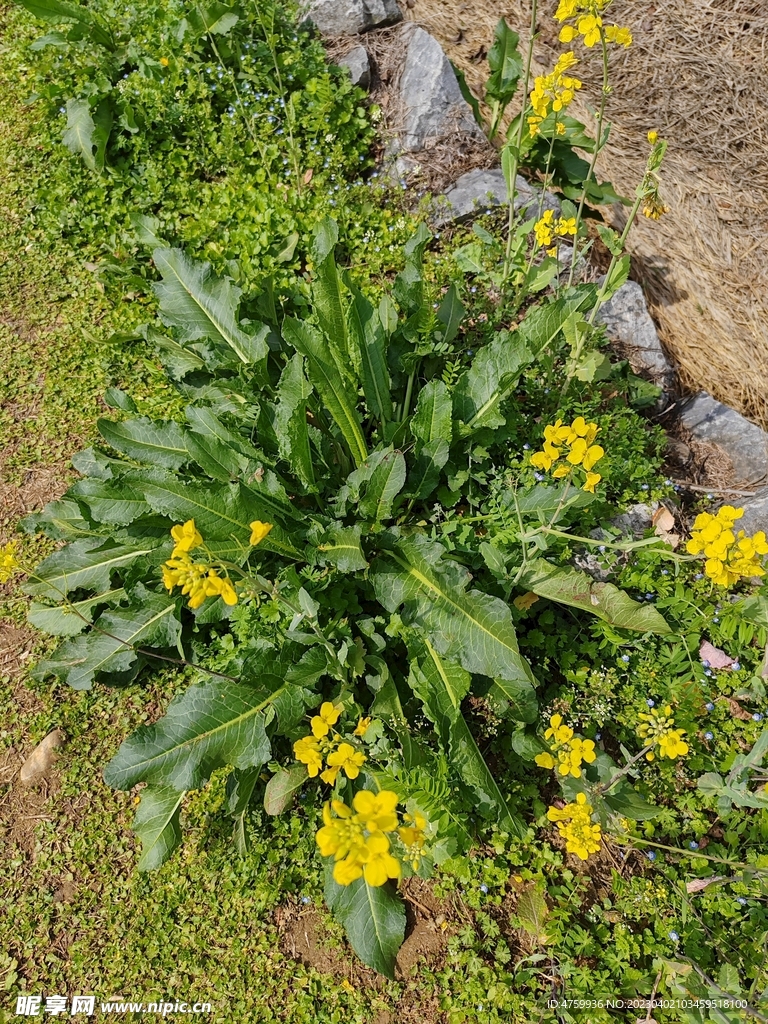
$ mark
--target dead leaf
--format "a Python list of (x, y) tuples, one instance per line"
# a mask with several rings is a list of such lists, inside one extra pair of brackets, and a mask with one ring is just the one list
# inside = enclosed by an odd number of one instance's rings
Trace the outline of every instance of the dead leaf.
[(724, 880), (725, 876), (712, 876), (712, 877), (701, 879), (695, 879), (686, 883), (686, 890), (688, 894), (694, 894), (703, 891), (709, 886), (720, 882)]
[(314, 168), (308, 168), (303, 177), (303, 184), (307, 185), (311, 182), (314, 172)]
[(702, 661), (711, 668), (719, 670), (726, 669), (730, 670), (735, 663), (736, 665), (736, 660), (727, 655), (724, 651), (715, 647), (708, 641), (703, 641), (700, 647), (699, 655)]
[(539, 600), (539, 596), (529, 591), (528, 593), (521, 595), (514, 599), (513, 603), (516, 608), (521, 611), (526, 611), (535, 603)]
[(675, 525), (675, 518), (673, 513), (669, 509), (662, 505), (657, 509), (652, 518), (652, 523), (655, 528), (655, 534), (670, 545), (674, 550), (679, 546), (680, 540), (679, 534), (673, 532)]
[(746, 721), (751, 720), (751, 714), (743, 709), (739, 703), (735, 698), (726, 697), (732, 716), (742, 721)]

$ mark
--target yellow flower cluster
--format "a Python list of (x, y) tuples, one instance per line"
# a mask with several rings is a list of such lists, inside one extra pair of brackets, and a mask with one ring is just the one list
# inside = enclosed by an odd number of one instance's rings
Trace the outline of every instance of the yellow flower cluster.
[(558, 773), (563, 776), (568, 775), (578, 779), (581, 775), (581, 762), (589, 764), (595, 761), (596, 757), (593, 741), (575, 737), (573, 729), (563, 723), (562, 718), (558, 713), (550, 717), (550, 726), (545, 733), (545, 739), (550, 740), (550, 751), (536, 755), (535, 764), (547, 769), (557, 768)]
[(560, 41), (567, 44), (581, 36), (586, 47), (591, 48), (601, 41), (601, 34), (606, 41), (629, 47), (632, 42), (632, 34), (628, 28), (615, 25), (604, 26), (601, 14), (609, 4), (611, 0), (561, 0), (555, 17), (558, 21), (575, 20), (573, 25), (564, 25), (559, 34)]
[[(183, 595), (188, 596), (190, 609), (198, 609), (208, 597), (221, 596), (225, 603), (231, 606), (237, 603), (237, 594), (228, 576), (221, 576), (215, 567), (206, 562), (194, 562), (189, 554), (203, 545), (203, 539), (193, 519), (172, 527), (171, 536), (175, 543), (171, 556), (163, 565), (163, 582), (169, 592), (180, 586)], [(254, 546), (260, 543), (272, 529), (272, 524), (255, 521), (250, 524), (251, 531), (250, 544)]]
[[(549, 75), (535, 77), (534, 87), (530, 94), (530, 100), (534, 114), (528, 118), (529, 132), (533, 138), (538, 134), (541, 124), (551, 111), (558, 113), (565, 109), (573, 100), (577, 90), (583, 86), (581, 81), (564, 73), (579, 62), (573, 53), (570, 51), (560, 55), (554, 69)], [(557, 132), (561, 133), (559, 126)]]
[(547, 816), (550, 821), (557, 823), (558, 830), (566, 842), (566, 850), (586, 861), (590, 855), (599, 851), (602, 837), (600, 824), (591, 821), (593, 810), (584, 793), (578, 793), (575, 803), (570, 803), (561, 809), (552, 806), (548, 809)]
[(733, 529), (734, 523), (745, 514), (743, 509), (724, 504), (716, 515), (701, 513), (696, 517), (691, 537), (686, 546), (688, 552), (693, 555), (702, 554), (706, 555), (705, 570), (708, 577), (721, 586), (731, 586), (741, 579), (766, 575), (763, 558), (768, 552), (768, 543), (764, 531), (759, 531), (749, 538), (742, 529), (736, 534)]
[(16, 557), (16, 546), (15, 542), (10, 541), (0, 547), (0, 583), (6, 583), (17, 570), (20, 567)]
[(592, 471), (593, 467), (606, 454), (600, 445), (593, 444), (599, 429), (596, 423), (588, 423), (580, 416), (575, 418), (571, 425), (565, 425), (559, 419), (553, 424), (545, 427), (543, 449), (531, 456), (531, 465), (545, 472), (549, 472), (562, 456), (569, 465), (561, 464), (554, 469), (552, 476), (557, 479), (565, 477), (572, 471), (572, 467), (581, 467), (587, 475), (582, 490), (594, 493), (596, 484), (602, 479), (601, 475)]
[[(646, 744), (651, 744), (657, 748), (660, 756), (673, 760), (688, 753), (689, 749), (688, 745), (682, 738), (686, 730), (681, 729), (675, 729), (671, 706), (667, 705), (660, 709), (653, 708), (647, 713), (641, 713), (639, 717), (642, 723), (638, 728), (638, 734)], [(646, 755), (646, 759), (652, 762), (655, 758), (655, 752), (651, 749)]]
[(555, 235), (566, 236), (570, 235), (575, 236), (577, 232), (577, 223), (575, 217), (568, 218), (560, 217), (556, 221), (552, 210), (546, 210), (533, 227), (538, 245), (545, 248), (551, 246)]
[(425, 842), (426, 819), (420, 814), (404, 815), (405, 825), (399, 828), (396, 810), (398, 798), (395, 792), (384, 790), (377, 794), (363, 790), (355, 794), (351, 808), (342, 801), (334, 800), (325, 804), (323, 811), (324, 826), (317, 833), (316, 840), (323, 857), (333, 856), (335, 861), (333, 876), (338, 885), (347, 885), (362, 877), (370, 887), (382, 886), (389, 879), (399, 879), (401, 872), (401, 863), (392, 855), (389, 834), (396, 832), (405, 848), (406, 858), (417, 869)]
[[(360, 769), (366, 760), (365, 754), (347, 742), (343, 742), (340, 736), (331, 730), (341, 716), (341, 709), (336, 707), (330, 702), (324, 702), (317, 715), (313, 716), (310, 722), (311, 734), (300, 739), (294, 743), (294, 754), (297, 760), (307, 766), (308, 775), (314, 778), (319, 774), (322, 780), (331, 785), (335, 784), (339, 772), (343, 771), (347, 778), (354, 779), (358, 777)], [(370, 718), (362, 718), (354, 732), (354, 736), (362, 737), (370, 724)], [(327, 767), (322, 771), (324, 760)]]

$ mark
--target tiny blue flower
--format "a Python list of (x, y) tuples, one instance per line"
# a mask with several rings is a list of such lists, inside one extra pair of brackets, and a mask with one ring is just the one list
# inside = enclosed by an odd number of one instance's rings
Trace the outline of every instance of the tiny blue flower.
[(477, 286), (472, 286), (470, 290), (472, 294), (477, 292)]
[(601, 553), (605, 553), (606, 549), (605, 545), (601, 545), (603, 544), (599, 545), (598, 549)]
[(755, 713), (752, 715), (752, 719), (757, 722), (761, 721), (763, 719), (763, 715), (759, 713)]
[(668, 933), (669, 938), (674, 942), (678, 942), (679, 940), (679, 934), (675, 931), (673, 930)]
[(696, 840), (691, 840), (688, 844), (688, 845), (691, 850), (695, 850), (699, 848), (699, 844)]
[(714, 734), (710, 731), (706, 731), (708, 732), (705, 732), (704, 737), (706, 740), (710, 741), (714, 738)]
[(530, 444), (526, 443), (523, 445), (523, 449), (526, 450), (530, 450)]
[(706, 496), (707, 500), (708, 500), (712, 501), (714, 496), (711, 494), (707, 494)]
[(702, 573), (696, 573), (694, 577), (695, 580), (700, 580), (704, 578), (704, 574)]
[(675, 484), (674, 486), (674, 490), (678, 493), (680, 489), (680, 485)]
[(711, 667), (710, 666), (710, 662), (708, 660), (704, 659), (702, 659), (702, 663), (705, 668)]
[(641, 489), (645, 491), (649, 490), (649, 485), (645, 484), (643, 484), (642, 486), (641, 484)]
[(535, 479), (539, 482), (543, 481), (545, 478), (545, 474), (537, 472), (535, 472), (534, 475)]
[(740, 663), (737, 659), (732, 665), (731, 667), (733, 671), (737, 671), (741, 669)]
[(310, 897), (306, 896), (302, 896), (300, 901), (304, 904), (308, 904), (311, 902)]
[(660, 571), (662, 575), (666, 576), (669, 574), (668, 570), (664, 569)]
[(711, 677), (712, 675), (712, 671), (709, 669), (705, 669), (704, 671), (704, 675), (707, 677)]
[(646, 593), (645, 598), (646, 596), (646, 600), (653, 600), (654, 596), (654, 594), (652, 593)]
[(595, 733), (595, 741), (599, 741), (601, 738), (602, 733), (598, 731), (598, 732)]
[(621, 656), (621, 659), (625, 664), (630, 662), (630, 655), (625, 654)]
[(664, 482), (666, 486), (671, 486), (673, 483), (674, 482), (670, 479), (666, 479)]
[(707, 711), (713, 711), (715, 706), (713, 702), (707, 702), (705, 705)]
[(646, 853), (647, 858), (651, 861), (655, 861), (656, 857), (657, 856), (655, 851), (651, 850)]
[(653, 708), (655, 706), (655, 702), (654, 700), (650, 698), (646, 700), (646, 703), (649, 708)]
[(741, 906), (743, 906), (747, 904), (747, 899), (743, 897), (737, 897), (736, 900)]
[(719, 621), (719, 616), (715, 615), (714, 615), (712, 620), (714, 623), (718, 623)]
[(487, 895), (488, 890), (488, 886), (485, 884), (481, 884), (480, 887), (481, 892), (482, 892)]

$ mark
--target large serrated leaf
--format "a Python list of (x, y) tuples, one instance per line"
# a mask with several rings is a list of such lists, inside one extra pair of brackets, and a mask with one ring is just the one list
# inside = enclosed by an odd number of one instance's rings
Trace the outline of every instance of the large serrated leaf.
[(53, 674), (76, 690), (90, 689), (96, 680), (112, 674), (119, 675), (123, 681), (126, 673), (136, 668), (138, 659), (137, 648), (144, 646), (163, 648), (175, 646), (180, 636), (181, 624), (176, 616), (176, 601), (166, 595), (154, 595), (143, 587), (139, 587), (137, 592), (141, 597), (140, 606), (122, 610), (110, 610), (101, 614), (88, 634), (65, 641), (51, 656), (38, 664), (33, 673), (38, 679)]
[(182, 428), (173, 421), (155, 422), (145, 417), (137, 417), (116, 422), (104, 419), (98, 420), (97, 425), (100, 434), (113, 448), (124, 453), (133, 459), (168, 469), (178, 469), (189, 457)]
[(271, 750), (265, 727), (265, 712), (289, 685), (284, 684), (265, 696), (263, 690), (223, 680), (191, 687), (172, 701), (165, 716), (153, 725), (141, 727), (123, 742), (118, 752), (105, 768), (104, 775), (106, 783), (116, 789), (129, 789), (140, 781), (170, 786), (180, 791), (200, 788), (217, 768), (229, 765), (241, 769), (261, 766), (269, 760)]
[(498, 23), (495, 32), (494, 42), (488, 53), (488, 62), (491, 73), (487, 85), (487, 96), (502, 105), (508, 103), (515, 94), (523, 69), (523, 59), (518, 48), (519, 40), (518, 34), (509, 28), (503, 17)]
[(442, 343), (448, 343), (455, 338), (466, 311), (460, 299), (456, 284), (451, 284), (437, 311), (437, 319), (443, 325), (442, 338)]
[(353, 301), (349, 313), (351, 332), (360, 352), (360, 370), (366, 403), (371, 414), (382, 422), (389, 421), (394, 417), (391, 396), (391, 384), (387, 359), (387, 341), (385, 331), (378, 311), (359, 290), (353, 289)]
[(476, 355), (471, 366), (460, 379), (454, 392), (454, 407), (456, 416), (471, 429), (479, 427), (497, 427), (504, 423), (504, 419), (499, 412), (501, 404), (514, 388), (523, 369), (532, 362), (534, 355), (517, 332), (502, 331)]
[[(73, 540), (78, 538), (95, 537), (96, 535), (91, 523), (84, 518), (82, 507), (76, 502), (67, 497), (47, 503), (42, 512), (27, 515), (21, 522), (22, 529), (27, 533), (41, 532), (52, 539), (61, 540)], [(98, 543), (104, 542), (102, 537)]]
[(93, 610), (100, 605), (111, 605), (119, 602), (126, 597), (126, 591), (122, 588), (108, 590), (93, 597), (52, 607), (32, 602), (28, 612), (28, 621), (37, 628), (50, 635), (65, 637), (79, 635), (92, 621)]
[[(538, 484), (529, 490), (516, 496), (516, 508), (523, 515), (533, 514), (548, 524), (554, 523), (553, 516), (573, 507), (584, 507), (596, 500), (595, 495), (586, 492), (566, 480), (565, 484), (552, 486), (544, 484)], [(509, 507), (515, 507), (515, 500), (510, 493), (505, 502)]]
[(329, 874), (326, 881), (326, 898), (335, 916), (344, 927), (350, 944), (363, 962), (388, 978), (394, 979), (395, 959), (404, 939), (406, 920), (405, 905), (390, 882), (380, 887), (371, 887), (361, 878), (346, 886), (338, 886)]
[(406, 477), (406, 467), (405, 460), (401, 452), (391, 451), (385, 453), (372, 473), (364, 496), (359, 503), (360, 514), (369, 519), (378, 522), (391, 518), (394, 500), (403, 488)]
[(439, 440), (450, 441), (452, 437), (453, 421), (453, 410), (451, 398), (446, 386), (442, 381), (434, 380), (427, 383), (419, 394), (416, 410), (411, 421), (411, 430), (414, 436), (425, 444)]
[(363, 552), (361, 544), (361, 527), (357, 525), (348, 528), (336, 523), (327, 530), (322, 540), (317, 546), (320, 562), (333, 565), (341, 572), (353, 572), (368, 568), (368, 562)]
[(535, 681), (528, 664), (519, 652), (512, 616), (507, 605), (500, 599), (476, 590), (466, 590), (470, 576), (458, 563), (448, 558), (442, 545), (419, 536), (400, 540), (376, 558), (371, 576), (377, 596), (388, 611), (393, 612), (404, 604), (406, 619), (420, 625), (439, 654), (458, 662), (468, 671), (488, 676), (531, 684)]
[(97, 522), (115, 525), (129, 525), (141, 516), (150, 512), (150, 508), (137, 484), (130, 484), (126, 482), (115, 483), (91, 478), (86, 478), (75, 483), (67, 493), (83, 501), (88, 508), (93, 519)]
[(75, 21), (87, 26), (93, 41), (109, 49), (113, 48), (113, 41), (110, 32), (100, 24), (93, 12), (78, 4), (69, 3), (64, 0), (17, 0), (20, 4), (34, 16), (40, 19), (56, 23)]
[(312, 248), (314, 263), (314, 276), (312, 287), (313, 308), (320, 327), (328, 343), (328, 348), (340, 376), (351, 384), (359, 367), (360, 351), (351, 343), (347, 315), (350, 299), (348, 290), (342, 281), (334, 256), (334, 239), (338, 239), (338, 228), (330, 218), (325, 218), (316, 229), (317, 238)]
[(411, 663), (410, 685), (423, 704), (425, 712), (436, 727), (441, 744), (452, 765), (472, 794), (478, 809), (485, 817), (495, 819), (502, 829), (518, 837), (524, 837), (526, 829), (521, 819), (512, 814), (461, 713), (461, 701), (469, 692), (471, 675), (457, 664), (444, 659), (428, 641), (413, 641), (408, 644)]
[(634, 601), (623, 591), (612, 584), (595, 582), (588, 574), (575, 569), (558, 567), (543, 559), (536, 559), (521, 576), (520, 583), (534, 593), (557, 602), (588, 611), (615, 627), (664, 635), (671, 633), (671, 629), (659, 612), (652, 606)]
[(302, 764), (296, 764), (286, 769), (282, 769), (270, 778), (266, 786), (264, 796), (264, 808), (266, 813), (273, 816), (281, 814), (290, 807), (294, 796), (307, 780), (308, 776), (306, 766)]
[(425, 499), (430, 495), (439, 482), (441, 470), (447, 462), (450, 454), (450, 443), (447, 439), (438, 438), (423, 445), (418, 456), (412, 465), (407, 479), (407, 492), (415, 499)]
[(302, 321), (286, 318), (283, 325), (283, 335), (286, 341), (307, 358), (309, 378), (339, 429), (357, 466), (366, 460), (368, 452), (356, 406), (357, 395), (339, 373), (327, 342), (315, 328)]
[(24, 585), (24, 591), (31, 596), (60, 600), (69, 592), (79, 589), (102, 592), (109, 589), (112, 573), (129, 565), (141, 556), (149, 554), (154, 546), (150, 543), (130, 545), (105, 542), (102, 537), (74, 541), (45, 559), (35, 570), (33, 581)]
[(307, 399), (312, 395), (312, 389), (304, 375), (304, 357), (296, 352), (286, 365), (281, 375), (278, 387), (274, 426), (281, 458), (292, 467), (299, 479), (309, 491), (315, 490), (315, 475), (307, 421)]
[(69, 99), (66, 104), (67, 126), (62, 137), (63, 144), (75, 155), (80, 155), (88, 168), (92, 170), (96, 168), (94, 153), (96, 127), (91, 112), (88, 100)]
[(133, 821), (133, 830), (142, 842), (142, 853), (137, 866), (139, 871), (146, 871), (158, 869), (170, 856), (181, 840), (181, 832), (179, 820), (181, 806), (185, 793), (169, 787), (155, 785), (144, 788), (140, 795), (140, 802)]
[(163, 277), (162, 281), (153, 285), (159, 301), (161, 318), (166, 325), (179, 328), (184, 341), (206, 338), (228, 345), (244, 365), (265, 361), (269, 350), (266, 339), (268, 331), (263, 325), (255, 335), (246, 334), (239, 326), (236, 315), (241, 292), (229, 278), (219, 278), (212, 274), (210, 264), (191, 261), (180, 249), (158, 248), (153, 251), (154, 262)]
[(191, 431), (186, 438), (186, 443), (189, 454), (195, 462), (199, 466), (213, 479), (226, 482), (237, 480), (245, 476), (249, 468), (248, 460), (228, 444), (209, 434), (198, 434)]

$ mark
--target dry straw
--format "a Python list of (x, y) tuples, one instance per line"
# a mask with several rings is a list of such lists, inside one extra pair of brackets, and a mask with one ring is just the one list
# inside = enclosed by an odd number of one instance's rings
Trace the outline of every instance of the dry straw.
[[(629, 50), (612, 50), (614, 90), (608, 105), (613, 132), (597, 170), (624, 194), (631, 195), (643, 169), (648, 149), (646, 134), (652, 127), (670, 142), (663, 170), (664, 194), (671, 210), (660, 222), (640, 222), (630, 236), (635, 275), (643, 284), (663, 340), (678, 365), (682, 382), (693, 391), (702, 388), (768, 426), (768, 53), (768, 3), (756, 0), (615, 0), (610, 14), (617, 23), (631, 27), (635, 41)], [(503, 15), (526, 42), (530, 0), (409, 0), (408, 15), (437, 37), (454, 63), (464, 71), (470, 86), (477, 86), (487, 74), (486, 54), (498, 19)], [(551, 67), (562, 48), (552, 16), (557, 0), (545, 0), (540, 5), (539, 39), (535, 51), (537, 72)], [(585, 83), (577, 115), (589, 120), (587, 102), (598, 103), (598, 54), (577, 47), (586, 59), (580, 70)]]

